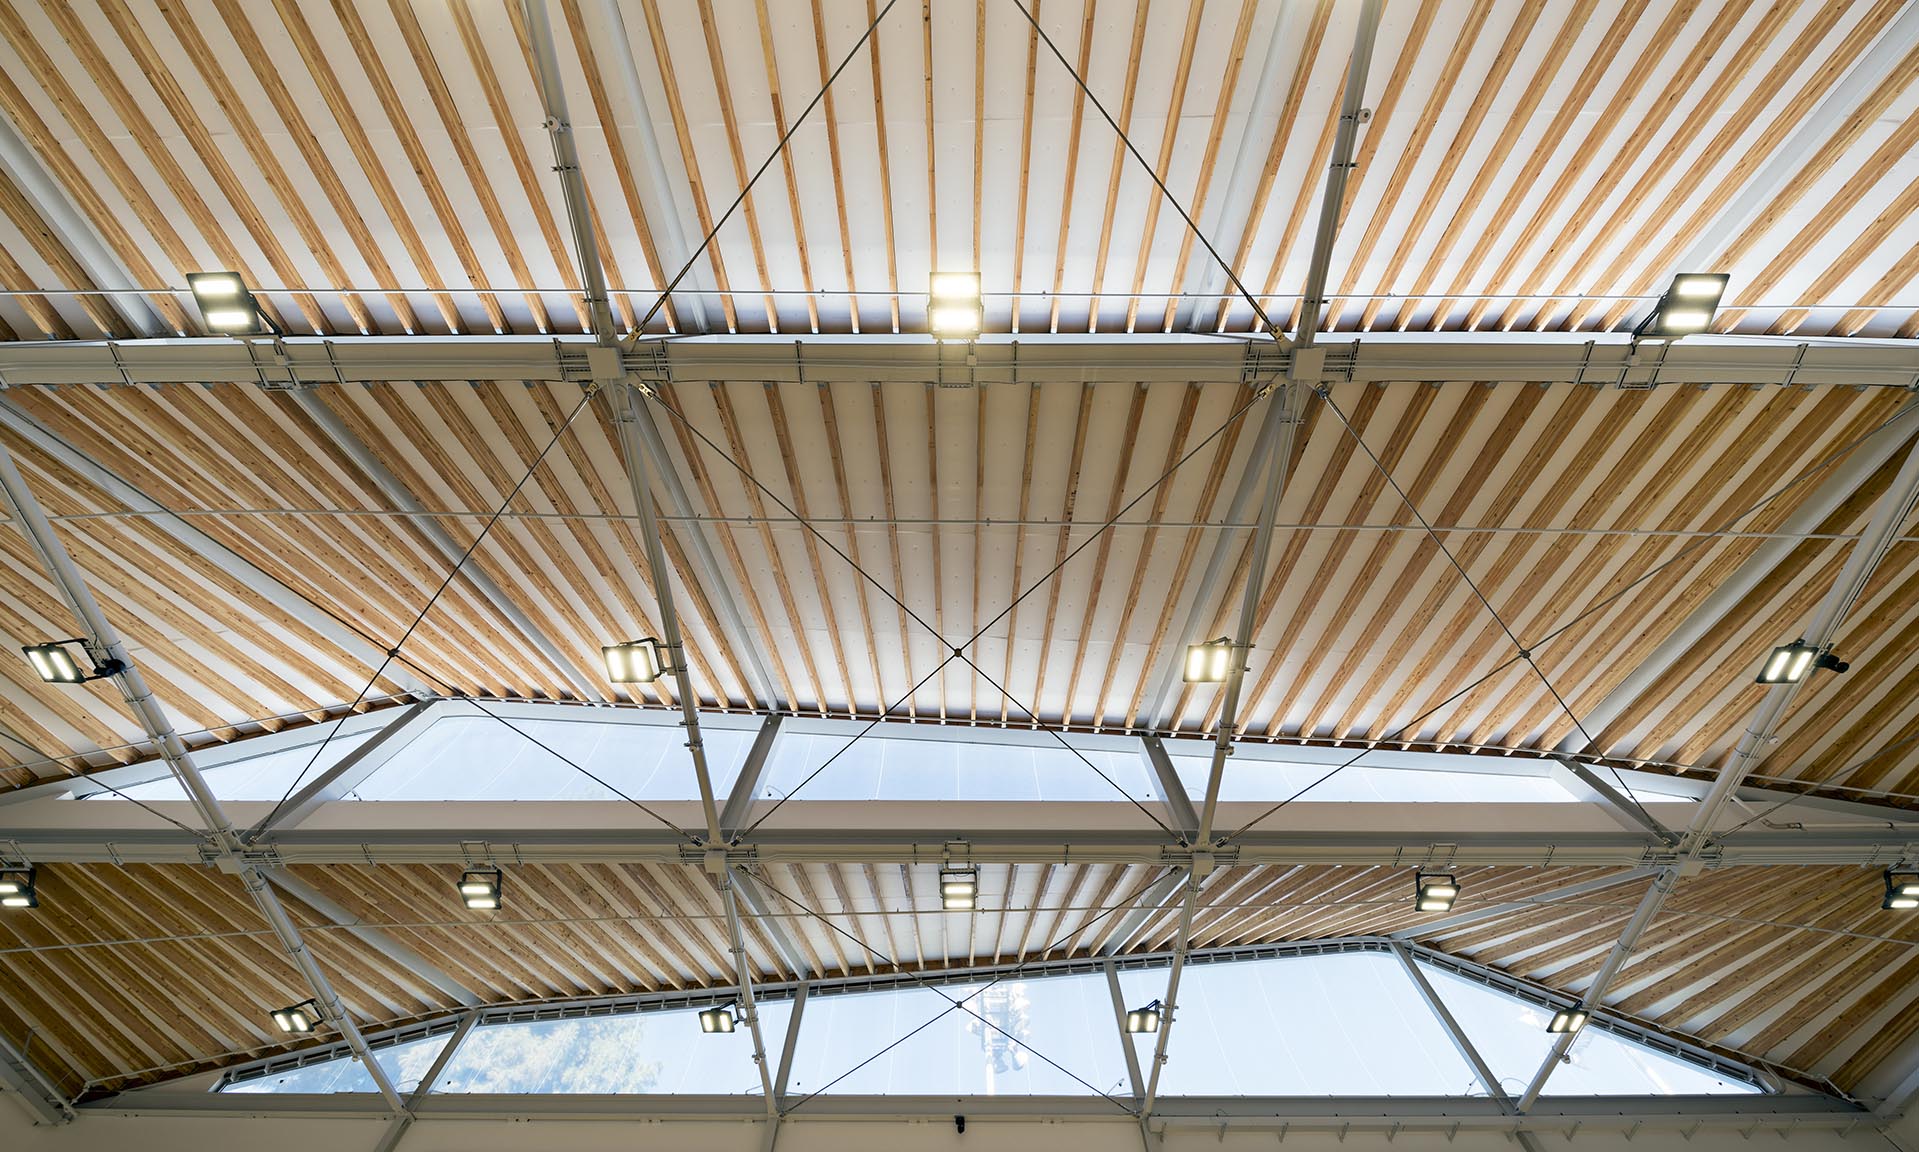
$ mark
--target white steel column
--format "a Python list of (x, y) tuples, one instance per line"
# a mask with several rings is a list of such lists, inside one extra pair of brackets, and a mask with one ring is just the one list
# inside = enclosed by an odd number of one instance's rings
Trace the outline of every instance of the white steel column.
[(555, 164), (583, 278), (584, 295), (593, 329), (603, 344), (612, 340), (618, 331), (609, 302), (603, 270), (599, 260), (578, 152), (573, 138), (564, 85), (559, 70), (552, 30), (544, 0), (523, 0), (536, 81), (540, 89)]
[(754, 1046), (754, 1057), (764, 1096), (766, 1111), (769, 1121), (777, 1122), (778, 1112), (772, 1069), (768, 1066), (762, 1031), (755, 1001), (749, 963), (744, 945), (743, 932), (732, 870), (728, 869), (719, 879), (725, 908), (737, 983), (736, 988), (743, 1017), (749, 1028)]
[(154, 697), (111, 623), (107, 620), (78, 569), (15, 468), (10, 454), (0, 445), (0, 485), (22, 531), (26, 534), (86, 635), (88, 652), (97, 662), (118, 661), (122, 669), (111, 677), (157, 750), (185, 789), (207, 830), (207, 846), (221, 870), (237, 875), (313, 992), (323, 1018), (339, 1028), (391, 1108), (403, 1113), (406, 1106), (369, 1050), (357, 1026), (259, 868), (246, 860), (238, 833), (206, 783), (159, 701)]
[[(1680, 861), (1661, 871), (1581, 998), (1581, 1007), (1590, 1010), (1602, 1006), (1608, 989), (1681, 876), (1696, 868), (1705, 849), (1712, 844), (1715, 824), (1728, 801), (1774, 740), (1777, 728), (1800, 689), (1821, 671), (1814, 667), (1798, 682), (1772, 684), (1765, 694), (1745, 732), (1698, 807), (1682, 839)], [(1831, 646), (1846, 614), (1861, 596), (1875, 568), (1895, 542), (1919, 500), (1919, 440), (1912, 441), (1897, 476), (1876, 505), (1869, 523), (1852, 549), (1841, 572), (1800, 635), (1803, 642), (1824, 653)], [(1534, 1104), (1577, 1034), (1567, 1033), (1559, 1036), (1518, 1105), (1523, 1112)]]
[(408, 1110), (393, 1117), (386, 1131), (375, 1147), (374, 1152), (392, 1152), (414, 1122), (413, 1112), (428, 1095), (480, 1018), (479, 1011), (471, 1011), (465, 1014), (407, 1101)]
[(1298, 418), (1297, 401), (1302, 387), (1318, 383), (1324, 354), (1312, 349), (1318, 325), (1324, 286), (1355, 144), (1373, 45), (1378, 30), (1383, 0), (1365, 0), (1360, 9), (1342, 103), (1294, 350), (1284, 381), (1272, 397), (1263, 433), (1272, 438), (1265, 454), (1265, 489), (1261, 504), (1221, 706), (1206, 791), (1200, 811), (1192, 865), (1188, 870), (1179, 928), (1154, 1059), (1141, 1112), (1142, 1128), (1150, 1117), (1177, 1012), (1178, 991), (1199, 889), (1214, 867), (1214, 824), (1226, 758), (1231, 754), (1240, 696), (1279, 504), (1284, 492)]

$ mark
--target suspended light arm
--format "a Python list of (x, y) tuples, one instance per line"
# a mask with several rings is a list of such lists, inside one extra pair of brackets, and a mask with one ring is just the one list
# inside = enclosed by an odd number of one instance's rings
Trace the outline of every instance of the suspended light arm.
[(1230, 670), (1234, 646), (1230, 638), (1222, 637), (1215, 640), (1188, 646), (1183, 679), (1189, 683), (1220, 683), (1226, 680)]
[(735, 1013), (736, 1002), (730, 1001), (726, 1004), (699, 1011), (698, 1018), (702, 1032), (709, 1034), (729, 1034), (735, 1032), (737, 1021)]
[(1590, 1012), (1582, 1008), (1564, 1008), (1556, 1011), (1548, 1025), (1547, 1032), (1554, 1034), (1572, 1034), (1578, 1032), (1589, 1020)]
[(1885, 892), (1882, 902), (1882, 908), (1888, 910), (1906, 910), (1919, 909), (1919, 872), (1887, 870), (1884, 875)]
[[(83, 637), (23, 646), (22, 650), (43, 682), (74, 684), (109, 678), (125, 670), (126, 663), (108, 653), (95, 651)], [(91, 671), (83, 671), (68, 648), (78, 644), (87, 653), (91, 666)]]
[(678, 670), (669, 661), (663, 645), (655, 638), (648, 637), (619, 644), (603, 646), (602, 650), (608, 678), (612, 683), (652, 683), (668, 672)]

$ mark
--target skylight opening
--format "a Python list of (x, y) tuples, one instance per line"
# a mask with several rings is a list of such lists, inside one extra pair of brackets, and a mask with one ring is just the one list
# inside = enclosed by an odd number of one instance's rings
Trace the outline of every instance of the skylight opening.
[[(814, 989), (801, 1015), (786, 1092), (913, 1096), (1133, 1095), (1122, 1044), (1133, 1043), (1140, 1066), (1149, 1072), (1158, 1041), (1168, 1041), (1161, 1097), (1485, 1097), (1488, 1092), (1394, 954), (1384, 944), (1294, 955), (1195, 954), (1185, 969), (1176, 1004), (1166, 1004), (1168, 972), (1164, 958), (1120, 963), (1120, 1004), (1163, 1011), (1154, 1028), (1128, 1033), (1103, 972), (1015, 972), (945, 983)], [(697, 1015), (715, 1000), (663, 1007), (552, 1006), (472, 1029), (430, 1090), (443, 1093), (757, 1095), (761, 1090), (750, 1030), (742, 1018), (733, 1032), (702, 1032)], [(1754, 1094), (1765, 1090), (1731, 1072), (1631, 1040), (1594, 1020), (1581, 1033), (1547, 1085), (1546, 1096)], [(1547, 1006), (1416, 960), (1508, 1095), (1521, 1096), (1551, 1049)], [(237, 1073), (227, 1092), (333, 1093), (375, 1091), (363, 1068), (344, 1055), (267, 1075)], [(443, 1035), (378, 1049), (378, 1059), (404, 1092), (416, 1086), (445, 1042)], [(783, 1051), (793, 1007), (778, 989), (755, 1003), (770, 1060)]]

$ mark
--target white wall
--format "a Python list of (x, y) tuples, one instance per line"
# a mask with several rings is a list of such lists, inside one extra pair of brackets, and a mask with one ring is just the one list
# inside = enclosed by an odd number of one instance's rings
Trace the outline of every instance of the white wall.
[[(1304, 1152), (1512, 1152), (1520, 1146), (1503, 1133), (1402, 1133), (1393, 1138), (1377, 1133), (1289, 1132), (1282, 1141), (1275, 1131), (1177, 1129), (1142, 1150), (1136, 1126), (1124, 1121), (970, 1120), (965, 1135), (957, 1134), (951, 1121), (809, 1121), (795, 1117), (782, 1126), (777, 1152), (1271, 1152), (1276, 1147)], [(31, 1127), (20, 1108), (0, 1104), (0, 1148), (10, 1152), (196, 1152), (241, 1147), (277, 1152), (371, 1152), (385, 1131), (384, 1121), (300, 1118), (85, 1115), (72, 1124), (57, 1128)], [(761, 1129), (757, 1122), (437, 1120), (416, 1123), (400, 1144), (400, 1152), (632, 1152), (635, 1147), (687, 1152), (761, 1152)], [(1644, 1152), (1668, 1148), (1693, 1152), (1745, 1152), (1783, 1147), (1794, 1152), (1919, 1152), (1919, 1123), (1908, 1117), (1888, 1135), (1863, 1127), (1847, 1137), (1835, 1133), (1756, 1131), (1749, 1137), (1728, 1129), (1701, 1130), (1689, 1140), (1673, 1129), (1643, 1130), (1630, 1140), (1622, 1132), (1581, 1131), (1569, 1140), (1562, 1134), (1537, 1134), (1538, 1145), (1549, 1152)]]

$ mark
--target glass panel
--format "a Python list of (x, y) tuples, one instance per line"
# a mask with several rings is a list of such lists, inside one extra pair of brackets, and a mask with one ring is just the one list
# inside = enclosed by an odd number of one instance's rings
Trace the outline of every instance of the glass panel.
[(943, 1095), (1130, 1094), (1110, 997), (1103, 974), (971, 984), (814, 996), (806, 1004), (788, 1086), (791, 1093)]
[[(323, 752), (320, 741), (203, 767), (203, 774), (217, 798), (228, 801), (279, 801), (297, 788), (296, 782), (307, 783), (341, 761), (376, 734), (373, 730), (326, 740)], [(183, 788), (170, 774), (154, 780), (120, 789), (125, 795), (145, 802), (188, 799)], [(106, 799), (119, 798), (112, 791), (93, 794)]]
[[(1744, 1094), (1760, 1092), (1756, 1086), (1718, 1075), (1705, 1067), (1653, 1050), (1594, 1027), (1580, 1033), (1569, 1053), (1570, 1060), (1555, 1070), (1548, 1082), (1546, 1095)], [(1436, 967), (1421, 966), (1463, 1030), (1508, 1093), (1517, 1097), (1525, 1092), (1551, 1048), (1554, 1037), (1545, 1030), (1552, 1014), (1546, 1009)]]
[[(372, 1077), (357, 1060), (348, 1055), (225, 1086), (219, 1090), (226, 1093), (375, 1093), (377, 1089)], [(404, 1095), (416, 1088), (450, 1038), (450, 1033), (410, 1041), (376, 1050), (375, 1057), (397, 1090)]]
[(789, 732), (779, 739), (761, 783), (759, 798), (779, 799), (804, 785), (802, 799), (834, 801), (865, 800), (1120, 801), (1123, 793), (1144, 802), (1158, 795), (1150, 774), (1137, 753), (1082, 749), (1078, 755), (1061, 746), (1033, 746), (955, 741), (867, 737), (848, 744), (849, 735)]
[[(760, 1094), (761, 1088), (750, 1031), (743, 1023), (731, 1034), (701, 1033), (696, 1009), (677, 1009), (620, 1015), (502, 1023), (475, 1028), (432, 1089), (436, 1092), (459, 1093), (625, 1094), (681, 1093), (702, 1094)], [(769, 1059), (776, 1059), (783, 1045), (791, 1003), (771, 1002), (757, 1005)]]
[[(1548, 777), (1466, 772), (1441, 769), (1415, 769), (1357, 764), (1334, 773), (1336, 764), (1311, 764), (1248, 758), (1242, 755), (1228, 760), (1219, 795), (1222, 801), (1279, 801), (1333, 773), (1299, 798), (1304, 802), (1394, 802), (1571, 803), (1577, 799)], [(1210, 769), (1209, 756), (1173, 755), (1171, 759), (1179, 778), (1196, 804), (1204, 794)]]
[[(1227, 1096), (1474, 1095), (1477, 1080), (1394, 956), (1378, 953), (1346, 953), (1187, 966), (1159, 1091), (1168, 1096)], [(1168, 972), (1157, 969), (1121, 973), (1121, 984), (1129, 1009), (1165, 996)], [(1150, 1074), (1155, 1035), (1133, 1035), (1143, 1074)]]
[[(577, 720), (512, 720), (513, 728), (491, 717), (456, 716), (438, 720), (348, 796), (367, 801), (618, 800), (614, 792), (568, 764), (568, 760), (630, 797), (641, 800), (692, 800), (700, 794), (683, 732), (678, 726)], [(739, 771), (752, 740), (752, 732), (708, 726), (702, 730), (715, 792), (723, 797)]]

